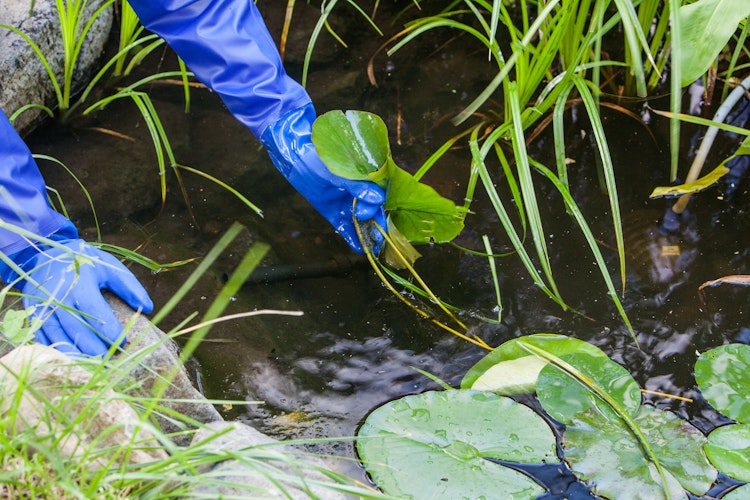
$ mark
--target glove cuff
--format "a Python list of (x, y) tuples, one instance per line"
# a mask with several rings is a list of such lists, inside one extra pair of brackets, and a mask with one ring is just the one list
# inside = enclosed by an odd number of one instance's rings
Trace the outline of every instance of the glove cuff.
[[(41, 244), (30, 244), (25, 248), (7, 256), (12, 261), (22, 270), (27, 270), (26, 265), (36, 257), (40, 252), (49, 247), (49, 245)], [(78, 232), (74, 225), (70, 220), (66, 220), (62, 227), (46, 238), (58, 242), (63, 242), (76, 239), (78, 238)], [(18, 279), (19, 275), (12, 267), (5, 262), (0, 261), (0, 276), (4, 283), (8, 284)]]

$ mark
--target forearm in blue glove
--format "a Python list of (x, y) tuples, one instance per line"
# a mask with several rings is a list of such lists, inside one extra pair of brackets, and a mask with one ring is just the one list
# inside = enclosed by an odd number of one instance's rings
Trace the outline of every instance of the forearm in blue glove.
[[(363, 252), (354, 224), (352, 214), (362, 221), (374, 219), (382, 228), (386, 228), (383, 204), (385, 199), (383, 191), (377, 185), (367, 182), (348, 180), (332, 174), (323, 163), (317, 153), (311, 140), (312, 124), (315, 119), (314, 107), (310, 104), (302, 108), (292, 111), (265, 130), (261, 141), (278, 169), (296, 189), (301, 194), (325, 217), (350, 246), (354, 250), (359, 253)], [(370, 228), (369, 239), (375, 253), (379, 250), (383, 240), (382, 234), (374, 228)]]
[(9, 256), (25, 274), (21, 276), (6, 263), (0, 263), (0, 275), (5, 283), (13, 285), (22, 292), (24, 308), (34, 307), (32, 317), (41, 319), (42, 325), (35, 333), (35, 339), (40, 343), (53, 346), (64, 353), (103, 356), (114, 342), (124, 343), (123, 329), (103, 295), (101, 290), (107, 290), (116, 294), (134, 309), (148, 313), (153, 310), (153, 304), (146, 291), (134, 275), (113, 256), (94, 247), (79, 238), (71, 222), (49, 238), (59, 244), (33, 246)]
[[(184, 61), (196, 77), (220, 96), (232, 114), (253, 132), (266, 148), (277, 167), (288, 180), (334, 227), (355, 251), (362, 252), (352, 221), (353, 214), (361, 220), (377, 218), (384, 228), (383, 202), (385, 194), (374, 184), (361, 181), (350, 181), (331, 174), (318, 157), (310, 139), (311, 124), (316, 117), (310, 99), (304, 88), (286, 74), (275, 45), (254, 2), (247, 0), (129, 0), (131, 5), (146, 28), (162, 36)], [(376, 249), (382, 239), (380, 232), (373, 232)], [(352, 212), (353, 199), (358, 199), (356, 213)]]

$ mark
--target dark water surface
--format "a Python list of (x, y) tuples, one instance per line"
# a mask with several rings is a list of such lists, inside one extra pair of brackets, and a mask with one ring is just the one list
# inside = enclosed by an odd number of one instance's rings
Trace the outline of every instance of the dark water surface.
[[(668, 204), (647, 199), (653, 186), (665, 183), (668, 172), (667, 135), (663, 123), (653, 121), (650, 135), (644, 125), (613, 111), (603, 112), (616, 168), (631, 258), (624, 303), (642, 349), (636, 347), (606, 293), (583, 238), (565, 214), (561, 200), (537, 178), (556, 279), (566, 302), (592, 319), (562, 310), (533, 285), (515, 256), (498, 259), (503, 306), (501, 324), (486, 323), (478, 317), (498, 315), (487, 260), (446, 245), (424, 248), (416, 269), (441, 298), (461, 308), (469, 329), (494, 346), (521, 335), (543, 332), (566, 334), (592, 342), (630, 370), (643, 388), (693, 398), (692, 404), (646, 395), (647, 401), (661, 408), (669, 408), (707, 432), (720, 421), (696, 390), (692, 372), (697, 353), (727, 342), (750, 342), (750, 289), (725, 285), (707, 290), (704, 304), (697, 292), (703, 282), (731, 274), (750, 274), (750, 197), (747, 177), (697, 195), (678, 233), (663, 237), (654, 229)], [(265, 402), (223, 410), (227, 418), (239, 418), (274, 436), (302, 438), (352, 436), (367, 413), (388, 400), (438, 387), (413, 368), (424, 369), (454, 386), (485, 352), (422, 320), (390, 294), (368, 267), (356, 267), (349, 274), (246, 286), (232, 301), (227, 314), (260, 309), (300, 310), (304, 317), (262, 316), (218, 324), (195, 355), (202, 366), (202, 381), (207, 397)], [(173, 172), (167, 172), (168, 197), (160, 212), (159, 176), (151, 143), (135, 105), (117, 102), (95, 118), (69, 129), (47, 126), (28, 139), (33, 152), (49, 154), (67, 163), (91, 192), (106, 241), (131, 248), (161, 262), (203, 257), (234, 220), (248, 228), (161, 327), (166, 330), (194, 312), (204, 313), (223, 284), (223, 275), (232, 270), (252, 242), (268, 242), (272, 250), (263, 265), (307, 265), (350, 253), (347, 246), (276, 171), (251, 134), (234, 121), (215, 96), (203, 89), (193, 89), (190, 114), (184, 114), (180, 88), (166, 84), (148, 87), (181, 163), (207, 172), (232, 185), (264, 210), (264, 219), (252, 214), (226, 191), (190, 173), (183, 173), (199, 228), (190, 220)], [(446, 121), (476, 96), (493, 72), (483, 49), (452, 32), (437, 32), (389, 58), (378, 54), (373, 65), (379, 86), (371, 86), (366, 77), (367, 62), (384, 41), (355, 17), (338, 17), (333, 25), (350, 46), (345, 49), (324, 34), (316, 49), (308, 87), (319, 112), (334, 109), (362, 109), (382, 115), (389, 127), (396, 163), (413, 171), (446, 139), (460, 131)], [(608, 207), (598, 187), (595, 152), (581, 125), (572, 125), (568, 155), (577, 162), (570, 167), (573, 191), (601, 242), (616, 276), (615, 254), (605, 248), (610, 242)], [(481, 188), (457, 244), (479, 250), (485, 233), (498, 253), (510, 247)], [(444, 195), (462, 203), (471, 158), (467, 149), (450, 151), (424, 179)], [(77, 185), (60, 168), (46, 164), (42, 166), (49, 184), (59, 190), (73, 219), (82, 228), (91, 228), (94, 221)], [(193, 264), (157, 274), (133, 266), (159, 307), (165, 304), (194, 268)], [(291, 75), (299, 77), (306, 40), (315, 17), (313, 6), (297, 5), (286, 64)], [(570, 477), (544, 471), (552, 490), (548, 498), (585, 494), (585, 488)], [(260, 2), (276, 40), (284, 6)], [(350, 441), (313, 445), (315, 451), (353, 457)], [(174, 67), (174, 55), (162, 52), (148, 61), (144, 72)], [(551, 165), (551, 143), (543, 134), (531, 149), (536, 158)], [(686, 127), (682, 169), (687, 171), (691, 129)], [(652, 256), (666, 247), (679, 250), (679, 257)], [(351, 461), (341, 468), (361, 478), (359, 466)], [(731, 145), (726, 139), (716, 147), (714, 160)], [(383, 29), (392, 34), (400, 25), (389, 26), (382, 15)]]

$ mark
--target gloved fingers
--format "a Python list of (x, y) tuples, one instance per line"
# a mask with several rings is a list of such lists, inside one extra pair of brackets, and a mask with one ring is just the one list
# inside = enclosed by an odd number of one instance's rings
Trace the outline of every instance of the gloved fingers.
[(341, 186), (362, 204), (381, 206), (385, 201), (385, 192), (377, 185), (371, 182), (346, 180), (341, 183)]
[[(132, 308), (136, 310), (140, 309), (145, 313), (149, 313), (153, 311), (153, 303), (147, 291), (129, 269), (128, 269), (118, 260), (110, 254), (103, 252), (97, 252), (98, 258), (102, 260), (105, 265), (101, 266), (98, 270), (102, 287), (116, 294)], [(106, 309), (110, 309), (108, 305)]]
[(93, 337), (106, 346), (113, 344), (120, 339), (120, 345), (124, 344), (125, 339), (122, 335), (123, 328), (105, 298), (101, 294), (97, 289), (96, 292), (88, 295), (83, 303), (79, 300), (75, 301), (78, 308), (84, 315), (80, 316), (86, 324), (78, 322), (78, 318), (74, 318), (71, 313), (61, 313), (66, 320), (69, 318), (77, 323), (67, 322), (61, 319), (63, 325), (74, 329), (68, 335), (72, 335), (74, 340), (87, 341), (88, 337)]
[[(364, 221), (360, 226), (360, 231), (367, 247), (371, 249), (374, 254), (378, 254), (380, 251), (384, 242), (384, 236), (375, 226), (371, 221)], [(344, 221), (337, 230), (337, 231), (357, 254), (364, 254), (363, 246), (352, 221)], [(385, 229), (385, 217), (381, 212), (380, 216), (376, 215), (375, 220)]]
[(62, 353), (75, 356), (81, 354), (81, 351), (70, 338), (66, 334), (58, 319), (56, 314), (50, 314), (48, 312), (40, 315), (35, 312), (34, 315), (39, 315), (44, 322), (41, 327), (35, 333), (35, 340), (39, 343), (44, 345), (53, 347)]
[(383, 211), (383, 208), (381, 204), (372, 204), (362, 201), (358, 201), (355, 207), (354, 212), (354, 216), (358, 219), (363, 221), (365, 220), (369, 220), (375, 217), (378, 213)]
[[(84, 317), (78, 314), (61, 309), (57, 310), (54, 315), (59, 322), (59, 325), (64, 333), (81, 353), (90, 356), (102, 356), (106, 354), (113, 341), (112, 337), (113, 333), (105, 328), (106, 323), (96, 320), (93, 311), (87, 306), (86, 314), (92, 315), (92, 318)], [(115, 340), (122, 332), (122, 328), (117, 321), (118, 332), (113, 335)], [(110, 326), (109, 330), (113, 330)]]

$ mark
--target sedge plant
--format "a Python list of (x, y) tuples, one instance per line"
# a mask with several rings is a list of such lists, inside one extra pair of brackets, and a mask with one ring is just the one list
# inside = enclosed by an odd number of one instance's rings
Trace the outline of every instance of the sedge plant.
[[(487, 54), (489, 64), (496, 68), (494, 77), (472, 102), (452, 119), (459, 126), (473, 118), (482, 120), (455, 136), (468, 136), (472, 162), (467, 192), (467, 211), (477, 185), (481, 185), (488, 194), (503, 230), (536, 285), (565, 310), (569, 307), (554, 277), (544, 225), (537, 201), (540, 182), (547, 181), (561, 195), (565, 209), (582, 232), (606, 286), (608, 294), (633, 338), (633, 331), (620, 300), (625, 288), (625, 251), (615, 170), (600, 112), (604, 99), (634, 96), (643, 101), (662, 90), (669, 77), (670, 106), (671, 178), (676, 177), (682, 88), (690, 83), (697, 62), (687, 62), (693, 57), (685, 30), (701, 33), (710, 45), (706, 67), (728, 41), (712, 34), (717, 23), (730, 35), (737, 25), (737, 18), (722, 21), (720, 16), (702, 15), (721, 2), (695, 1), (700, 15), (688, 15), (688, 3), (679, 0), (630, 2), (623, 0), (592, 0), (529, 2), (504, 2), (484, 0), (455, 0), (433, 15), (421, 16), (407, 24), (388, 49), (388, 55), (407, 49), (410, 43), (427, 32), (448, 28), (468, 36)], [(570, 191), (565, 139), (567, 113), (572, 106), (582, 109), (589, 121), (598, 154), (597, 165), (608, 200), (622, 288), (617, 291), (598, 244)], [(551, 125), (554, 140), (555, 164), (552, 169), (536, 161), (527, 146), (541, 131)], [(728, 74), (737, 74), (747, 32), (746, 23), (740, 21), (739, 46), (732, 51)], [(509, 190), (515, 208), (510, 211), (497, 186)], [(747, 3), (728, 1), (741, 18), (748, 9)], [(502, 165), (502, 178), (492, 175), (487, 163)], [(418, 174), (422, 175), (438, 160), (434, 156)], [(495, 102), (503, 104), (500, 110), (493, 107)]]

